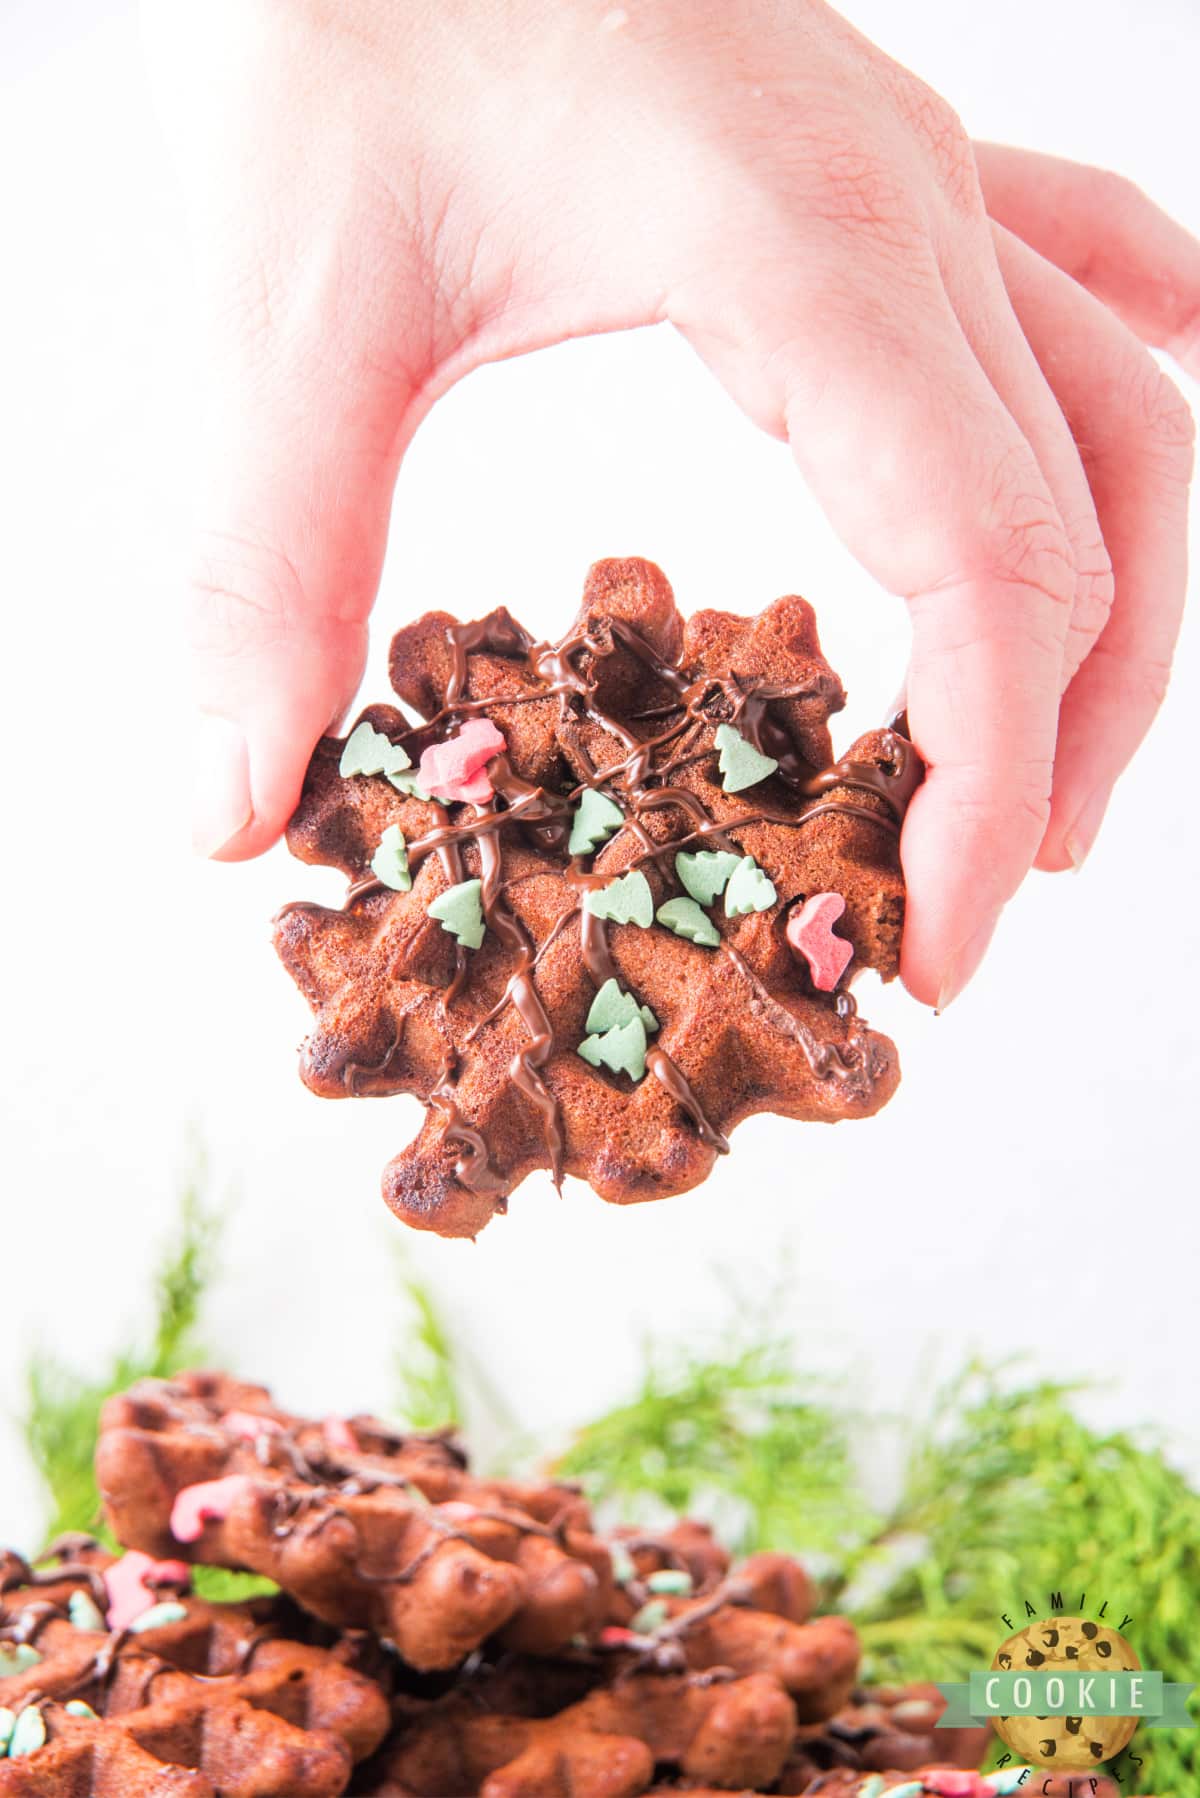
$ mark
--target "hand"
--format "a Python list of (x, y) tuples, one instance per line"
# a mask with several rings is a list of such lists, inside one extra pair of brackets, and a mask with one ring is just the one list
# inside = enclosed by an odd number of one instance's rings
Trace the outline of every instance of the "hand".
[(1114, 784), (1161, 700), (1183, 598), (1192, 429), (1186, 406), (1133, 333), (1200, 363), (1200, 245), (1114, 176), (969, 142), (950, 107), (816, 0), (751, 0), (727, 10), (682, 0), (461, 0), (213, 0), (199, 9), (150, 0), (146, 18), (160, 101), (191, 191), (197, 231), (209, 427), (203, 522), (191, 578), (202, 734), (199, 846), (228, 860), (258, 854), (278, 836), (295, 803), (311, 746), (348, 705), (359, 681), (400, 456), (425, 412), (473, 366), (575, 336), (669, 318), (763, 429), (788, 437), (798, 465), (851, 550), (912, 612), (908, 718), (930, 773), (910, 810), (901, 846), (910, 895), (902, 973), (919, 999), (946, 1004), (973, 973), (1000, 912), (1031, 865), (1063, 869), (1086, 856)]

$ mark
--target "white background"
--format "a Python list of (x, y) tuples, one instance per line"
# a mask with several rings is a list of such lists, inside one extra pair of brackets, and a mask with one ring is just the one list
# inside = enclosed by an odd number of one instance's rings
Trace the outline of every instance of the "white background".
[[(268, 947), (269, 916), (282, 901), (329, 890), (281, 851), (247, 868), (197, 866), (186, 849), (186, 690), (178, 660), (172, 582), (186, 508), (191, 379), (186, 350), (187, 272), (172, 181), (143, 89), (132, 7), (4, 0), (0, 29), (0, 181), (5, 269), (0, 284), (0, 559), (4, 588), (3, 1158), (5, 1219), (0, 1374), (0, 1536), (29, 1543), (38, 1528), (38, 1498), (11, 1427), (27, 1351), (40, 1340), (91, 1370), (137, 1324), (192, 1123), (207, 1139), (217, 1187), (231, 1194), (225, 1276), (208, 1315), (211, 1338), (240, 1371), (275, 1383), (290, 1404), (345, 1409), (387, 1404), (398, 1310), (391, 1247), (400, 1235), (377, 1197), (380, 1168), (417, 1127), (415, 1100), (328, 1104), (306, 1093), (293, 1068), (307, 1013)], [(1161, 1425), (1181, 1461), (1200, 1473), (1196, 1417), (1197, 807), (1198, 624), (1193, 610), (1171, 698), (1082, 875), (1034, 878), (1005, 921), (985, 971), (955, 1008), (936, 1021), (897, 990), (862, 990), (866, 1014), (900, 1042), (906, 1083), (879, 1120), (834, 1131), (756, 1118), (700, 1193), (621, 1214), (572, 1182), (561, 1202), (539, 1177), (475, 1245), (408, 1237), (415, 1260), (525, 1427), (560, 1431), (626, 1390), (647, 1334), (697, 1333), (728, 1313), (721, 1279), (735, 1269), (748, 1306), (774, 1302), (810, 1365), (847, 1373), (857, 1403), (898, 1409), (967, 1351), (1031, 1350), (1042, 1370), (1107, 1381), (1092, 1410), (1112, 1423)], [(647, 553), (666, 567), (682, 604), (752, 610), (789, 588), (816, 601), (827, 652), (852, 694), (837, 740), (876, 720), (896, 690), (906, 657), (903, 615), (841, 553), (779, 448), (754, 434), (682, 345), (665, 331), (579, 344), (470, 377), (423, 427), (403, 471), (367, 692), (381, 697), (388, 630), (430, 605), (473, 616), (501, 601), (547, 636), (571, 614), (586, 564), (601, 554)], [(974, 131), (1123, 168), (1198, 230), (1195, 144), (1197, 31), (1189, 0), (1019, 0), (984, 9), (949, 0), (855, 0), (852, 19), (946, 94)]]

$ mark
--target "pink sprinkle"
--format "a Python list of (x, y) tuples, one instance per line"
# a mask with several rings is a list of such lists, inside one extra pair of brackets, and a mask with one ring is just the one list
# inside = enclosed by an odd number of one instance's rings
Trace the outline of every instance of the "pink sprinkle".
[(493, 795), (493, 788), (484, 770), (487, 762), (506, 747), (506, 739), (489, 719), (473, 719), (463, 724), (455, 736), (443, 742), (430, 745), (422, 753), (419, 766), (419, 784), (432, 795), (445, 800), (485, 804)]
[(638, 1642), (643, 1639), (638, 1637), (636, 1633), (628, 1629), (616, 1626), (607, 1626), (601, 1630), (598, 1639), (601, 1645), (606, 1646), (617, 1647)]
[(458, 1521), (466, 1521), (473, 1520), (477, 1515), (477, 1508), (473, 1505), (464, 1501), (446, 1501), (435, 1507), (440, 1515)]
[(265, 1416), (235, 1410), (224, 1414), (219, 1420), (219, 1426), (245, 1442), (254, 1442), (262, 1435), (282, 1433), (282, 1426), (275, 1420)]
[(793, 912), (787, 924), (785, 934), (791, 949), (806, 959), (814, 985), (820, 991), (833, 991), (854, 953), (852, 943), (833, 934), (832, 925), (844, 913), (845, 901), (841, 893), (818, 893), (807, 899), (799, 910)]
[(107, 1622), (111, 1630), (123, 1630), (160, 1600), (157, 1592), (153, 1589), (155, 1584), (187, 1586), (190, 1582), (190, 1570), (186, 1564), (177, 1560), (159, 1561), (141, 1551), (129, 1551), (105, 1570), (103, 1576), (108, 1596)]
[(986, 1798), (987, 1789), (978, 1775), (973, 1771), (945, 1770), (934, 1770), (926, 1772), (923, 1776), (926, 1791), (935, 1794), (940, 1798)]
[(324, 1439), (328, 1447), (335, 1453), (355, 1455), (361, 1452), (356, 1436), (348, 1423), (343, 1419), (331, 1416), (325, 1419), (322, 1425)]
[(459, 798), (477, 805), (484, 805), (493, 795), (494, 790), (484, 767), (479, 769), (460, 782), (456, 783), (455, 792)]
[(171, 1511), (170, 1530), (176, 1540), (187, 1543), (194, 1542), (200, 1537), (207, 1522), (224, 1520), (235, 1503), (245, 1494), (254, 1491), (255, 1482), (247, 1475), (231, 1475), (220, 1479), (198, 1483), (184, 1488), (177, 1494)]

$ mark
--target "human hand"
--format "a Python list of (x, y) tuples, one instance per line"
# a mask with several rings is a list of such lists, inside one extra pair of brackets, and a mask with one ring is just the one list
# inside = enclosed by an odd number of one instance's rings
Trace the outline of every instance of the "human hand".
[(359, 681), (401, 454), (428, 408), (472, 367), (574, 336), (670, 319), (761, 427), (789, 439), (799, 468), (855, 556), (911, 609), (908, 720), (930, 772), (908, 813), (901, 846), (909, 894), (902, 974), (917, 998), (945, 1005), (972, 974), (1002, 908), (1031, 866), (1067, 868), (1087, 854), (1112, 788), (1160, 702), (1183, 601), (1191, 416), (1134, 332), (1200, 365), (1200, 247), (1133, 189), (1095, 171), (970, 143), (950, 107), (816, 0), (756, 0), (725, 10), (678, 0), (608, 9), (603, 0), (287, 0), (213, 0), (202, 9), (146, 0), (148, 38), (161, 107), (190, 187), (197, 237), (209, 446), (191, 584), (201, 729), (197, 847), (229, 860), (258, 854), (276, 839), (295, 805), (311, 746), (349, 704)]

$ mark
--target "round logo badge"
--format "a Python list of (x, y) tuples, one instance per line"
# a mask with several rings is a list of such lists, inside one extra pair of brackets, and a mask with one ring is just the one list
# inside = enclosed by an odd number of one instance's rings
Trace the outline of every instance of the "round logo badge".
[[(1126, 1638), (1108, 1626), (1080, 1617), (1056, 1617), (1032, 1624), (1008, 1638), (995, 1655), (992, 1669), (1007, 1672), (1095, 1671), (1101, 1673), (1140, 1671), (1142, 1663)], [(1140, 1719), (1134, 1717), (998, 1716), (992, 1718), (996, 1732), (1018, 1758), (1044, 1768), (1075, 1772), (1093, 1768), (1113, 1759), (1130, 1743)]]

